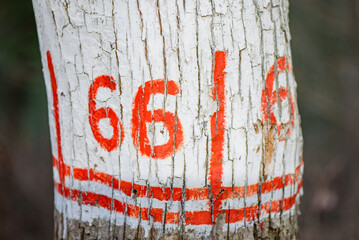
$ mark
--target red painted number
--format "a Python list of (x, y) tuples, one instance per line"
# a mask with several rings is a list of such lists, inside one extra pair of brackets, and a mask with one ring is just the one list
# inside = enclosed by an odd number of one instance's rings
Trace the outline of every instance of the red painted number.
[[(276, 125), (279, 138), (280, 142), (281, 141), (285, 140), (285, 136), (281, 135), (281, 131), (286, 127), (288, 128), (285, 133), (288, 138), (292, 131), (295, 124), (294, 119), (294, 102), (290, 88), (289, 90), (285, 87), (280, 87), (278, 90), (278, 95), (281, 102), (287, 98), (289, 93), (290, 109), (290, 119), (285, 123), (279, 123), (274, 114), (273, 108), (277, 102), (277, 93), (275, 89), (273, 92), (273, 87), (275, 76), (274, 65), (272, 65), (267, 75), (265, 84), (265, 88), (262, 92), (261, 103), (261, 109), (263, 113), (263, 120), (265, 121), (270, 120), (270, 123)], [(277, 60), (277, 71), (278, 75), (285, 72), (285, 71), (289, 71), (289, 66), (287, 62), (285, 56)]]
[[(116, 148), (119, 144), (119, 125), (121, 130), (121, 144), (124, 138), (124, 133), (122, 124), (119, 124), (119, 119), (115, 112), (109, 107), (96, 109), (96, 101), (95, 101), (98, 89), (102, 87), (103, 88), (108, 88), (113, 92), (116, 88), (116, 84), (113, 78), (109, 76), (104, 75), (97, 77), (90, 87), (89, 92), (89, 122), (94, 136), (102, 148), (103, 148), (110, 152)], [(113, 128), (113, 134), (111, 139), (106, 138), (102, 135), (99, 126), (100, 119), (109, 118), (111, 127)]]
[[(183, 141), (183, 130), (179, 118), (172, 113), (167, 111), (165, 113), (163, 109), (158, 109), (151, 111), (147, 110), (147, 106), (149, 103), (151, 95), (160, 94), (165, 94), (165, 82), (162, 78), (157, 80), (147, 81), (144, 87), (140, 86), (134, 100), (132, 115), (132, 137), (134, 146), (139, 150), (142, 155), (159, 159), (164, 159), (168, 157), (178, 150)], [(153, 122), (163, 122), (169, 134), (169, 140), (164, 144), (151, 147), (147, 132), (147, 124)], [(175, 81), (169, 80), (167, 83), (167, 95), (177, 95), (180, 91), (179, 87)]]

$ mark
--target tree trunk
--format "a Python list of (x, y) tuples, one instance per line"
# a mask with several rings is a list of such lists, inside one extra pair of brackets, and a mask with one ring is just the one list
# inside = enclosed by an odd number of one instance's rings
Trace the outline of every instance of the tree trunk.
[(48, 95), (55, 192), (55, 239), (278, 239), (296, 239), (299, 197), (302, 193), (302, 138), (296, 100), (296, 85), (292, 69), (287, 0), (235, 0), (231, 1), (217, 0), (137, 0), (45, 1), (33, 0), (37, 23), (46, 85)]

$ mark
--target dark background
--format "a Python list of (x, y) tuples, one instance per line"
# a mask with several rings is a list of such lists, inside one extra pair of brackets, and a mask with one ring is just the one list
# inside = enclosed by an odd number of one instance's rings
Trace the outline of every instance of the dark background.
[[(300, 239), (359, 239), (359, 68), (359, 0), (290, 0), (290, 20), (294, 69), (298, 86), (298, 101), (304, 136), (304, 158), (305, 162), (304, 195), (301, 199)], [(0, 193), (0, 239), (52, 239), (53, 229), (53, 189), (47, 103), (35, 23), (31, 1), (26, 0), (2, 1), (0, 5)]]

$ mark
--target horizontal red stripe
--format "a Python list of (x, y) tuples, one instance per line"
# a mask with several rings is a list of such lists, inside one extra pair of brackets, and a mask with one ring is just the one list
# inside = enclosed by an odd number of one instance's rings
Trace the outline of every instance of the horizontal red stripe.
[[(272, 213), (276, 213), (280, 212), (282, 207), (282, 211), (286, 211), (293, 207), (296, 201), (296, 198), (303, 186), (303, 180), (301, 179), (299, 183), (297, 188), (297, 192), (292, 196), (287, 198), (269, 202), (263, 203), (261, 204), (261, 208), (260, 215)], [(239, 209), (233, 209), (225, 210), (226, 212), (226, 223), (231, 222), (229, 223), (233, 223), (243, 221), (245, 215), (246, 221), (252, 221), (258, 218), (258, 206), (250, 206), (250, 207)]]
[[(149, 220), (149, 215), (151, 215), (155, 222), (162, 223), (164, 218), (164, 210), (159, 208), (152, 208), (149, 213), (149, 208), (141, 208), (131, 204), (127, 204), (115, 199), (102, 195), (90, 192), (81, 192), (75, 189), (70, 189), (64, 186), (60, 183), (55, 183), (55, 189), (66, 198), (79, 202), (81, 198), (81, 204), (101, 207), (106, 209), (111, 210), (113, 202), (113, 210), (126, 215), (133, 218), (139, 218), (140, 215), (142, 220)], [(279, 212), (282, 210), (286, 211), (293, 207), (295, 203), (298, 194), (302, 188), (303, 184), (303, 180), (301, 179), (297, 188), (297, 192), (292, 196), (287, 198), (260, 204), (261, 208), (260, 215)], [(254, 205), (239, 209), (225, 209), (226, 215), (226, 223), (230, 222), (231, 223), (240, 222), (245, 219), (248, 222), (252, 221), (258, 218), (258, 206)], [(212, 225), (211, 211), (186, 211), (184, 220), (186, 225)], [(171, 224), (179, 224), (179, 212), (168, 212), (166, 215), (166, 223)]]
[(185, 224), (188, 225), (212, 225), (211, 211), (187, 211), (185, 214)]
[[(124, 203), (116, 199), (113, 199), (107, 196), (94, 193), (90, 192), (81, 192), (78, 190), (73, 190), (68, 188), (64, 186), (60, 183), (55, 182), (55, 188), (57, 192), (58, 192), (66, 198), (70, 199), (77, 202), (81, 200), (82, 205), (88, 205), (100, 207), (111, 210), (113, 202), (113, 210), (120, 213), (124, 214), (126, 212), (127, 216), (134, 218), (139, 218), (141, 210), (141, 219), (145, 220), (149, 220), (149, 215), (153, 217), (154, 221), (162, 223), (164, 210), (157, 208), (152, 208), (149, 213), (149, 208), (142, 208), (129, 204)], [(173, 224), (177, 224), (179, 221), (179, 213), (173, 212), (166, 214), (166, 223)]]
[[(187, 200), (208, 200), (209, 196), (208, 187), (200, 188), (186, 188), (183, 195), (183, 188), (174, 187), (171, 193), (171, 188), (153, 187), (149, 187), (145, 185), (133, 184), (131, 182), (123, 181), (113, 177), (112, 175), (100, 172), (95, 172), (91, 169), (73, 168), (73, 175), (74, 179), (82, 181), (94, 181), (112, 187), (116, 190), (119, 190), (128, 196), (132, 196), (133, 189), (137, 191), (137, 197), (144, 197), (153, 198), (162, 201), (167, 201), (171, 199), (174, 201), (183, 201), (183, 196), (184, 194)], [(245, 193), (245, 186), (229, 187), (221, 187), (224, 191), (223, 199), (230, 198), (243, 197), (246, 195), (247, 197), (258, 195), (259, 187), (258, 183), (247, 186), (247, 192)], [(278, 190), (283, 188), (283, 177), (276, 177), (271, 181), (262, 182), (262, 188), (261, 192), (262, 194)], [(300, 168), (303, 164), (302, 160), (295, 170), (295, 174), (288, 174), (284, 176), (284, 186), (289, 186), (295, 183), (300, 174)], [(63, 164), (65, 168), (65, 175), (70, 176), (71, 171), (69, 165)], [(56, 159), (53, 156), (53, 167), (58, 169), (59, 165)]]
[[(284, 188), (282, 187), (293, 185), (295, 182), (295, 178), (299, 177), (299, 173), (298, 171), (298, 176), (294, 176), (294, 174), (289, 174), (285, 175), (284, 179), (284, 185), (283, 182), (283, 177), (276, 177), (271, 181), (267, 181), (262, 183), (262, 187), (261, 192), (263, 194), (271, 192), (277, 190)], [(240, 197), (243, 198), (245, 194), (247, 197), (255, 196), (253, 195), (258, 195), (259, 189), (259, 184), (248, 185), (246, 194), (245, 193), (245, 188), (244, 186), (232, 187), (223, 187), (223, 189), (227, 192), (228, 198)]]

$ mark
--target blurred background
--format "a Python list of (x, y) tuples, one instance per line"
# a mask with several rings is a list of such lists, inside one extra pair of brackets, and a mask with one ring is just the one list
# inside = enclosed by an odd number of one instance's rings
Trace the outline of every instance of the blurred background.
[[(298, 101), (304, 136), (304, 156), (305, 164), (304, 187), (305, 195), (301, 198), (300, 239), (359, 239), (359, 161), (359, 0), (290, 0), (290, 20), (294, 69), (298, 86)], [(0, 239), (52, 239), (53, 229), (53, 188), (47, 102), (35, 23), (31, 1), (27, 0), (1, 1), (0, 6), (0, 165)]]

